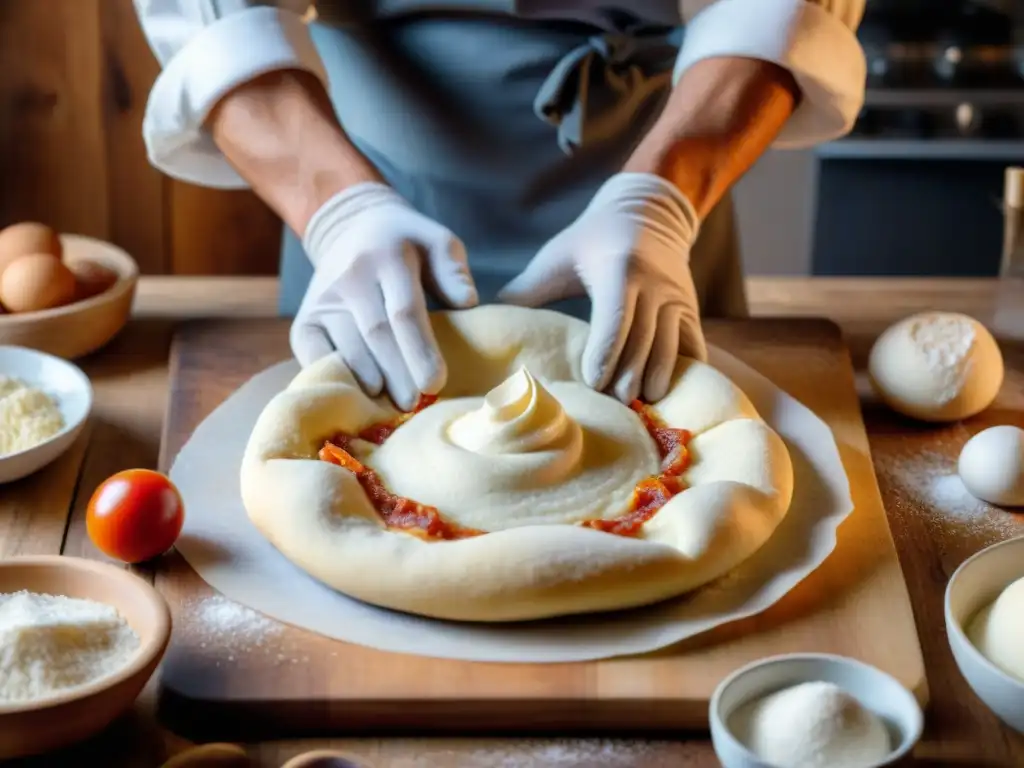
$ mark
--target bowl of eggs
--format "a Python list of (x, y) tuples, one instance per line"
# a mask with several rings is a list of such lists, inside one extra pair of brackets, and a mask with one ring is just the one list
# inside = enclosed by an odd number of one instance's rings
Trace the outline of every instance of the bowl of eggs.
[(78, 235), (60, 235), (46, 224), (22, 221), (0, 231), (0, 344), (32, 348), (66, 359), (74, 359), (93, 352), (108, 343), (124, 326), (129, 318), (139, 271), (136, 262), (124, 251), (106, 242)]

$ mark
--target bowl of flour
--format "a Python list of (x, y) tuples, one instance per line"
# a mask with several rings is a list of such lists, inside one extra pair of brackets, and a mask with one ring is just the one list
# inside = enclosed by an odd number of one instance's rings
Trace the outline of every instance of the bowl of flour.
[(39, 754), (71, 745), (102, 730), (132, 706), (163, 656), (171, 634), (171, 617), (165, 601), (147, 581), (113, 564), (65, 556), (14, 557), (0, 561), (0, 760)]
[(23, 347), (0, 346), (0, 483), (12, 482), (34, 473), (55, 461), (73, 445), (84, 427), (92, 407), (92, 389), (88, 377), (75, 365), (52, 355)]
[(922, 735), (923, 714), (915, 696), (887, 673), (855, 659), (833, 655), (808, 653), (776, 656), (758, 660), (736, 671), (720, 683), (712, 697), (709, 713), (713, 745), (724, 768), (879, 768), (896, 765), (905, 759)]

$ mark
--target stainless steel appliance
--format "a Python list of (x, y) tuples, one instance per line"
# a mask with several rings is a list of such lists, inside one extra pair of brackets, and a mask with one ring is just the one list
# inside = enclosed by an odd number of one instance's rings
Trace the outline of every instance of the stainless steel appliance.
[(1002, 224), (1000, 201), (1005, 166), (1024, 163), (1024, 49), (1020, 42), (1024, 0), (1009, 3), (974, 0), (870, 0), (860, 34), (870, 64), (866, 104), (851, 136), (819, 148), (811, 267), (816, 274), (879, 275), (995, 275), (998, 269)]

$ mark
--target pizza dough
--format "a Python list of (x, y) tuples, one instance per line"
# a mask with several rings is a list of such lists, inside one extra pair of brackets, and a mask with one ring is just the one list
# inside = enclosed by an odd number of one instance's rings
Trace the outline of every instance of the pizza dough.
[(955, 421), (975, 415), (988, 407), (996, 397), (1002, 384), (1004, 372), (1003, 360), (996, 341), (982, 324), (966, 315), (940, 312), (925, 312), (906, 318), (887, 329), (878, 339), (871, 350), (868, 367), (871, 381), (879, 395), (893, 410), (916, 419), (933, 422)]
[(583, 384), (579, 363), (588, 332), (586, 323), (552, 311), (495, 305), (431, 315), (433, 326), (450, 373), (439, 401), (405, 421), (380, 447), (357, 440), (359, 461), (374, 470), (391, 493), (437, 507), (446, 522), (487, 532), (470, 538), (440, 540), (386, 527), (354, 473), (316, 457), (323, 442), (339, 432), (350, 435), (400, 415), (385, 398), (369, 399), (337, 356), (329, 356), (303, 370), (259, 415), (240, 469), (242, 499), (252, 523), (292, 562), (332, 588), (371, 604), (437, 618), (473, 621), (523, 620), (640, 606), (687, 592), (724, 574), (762, 547), (787, 512), (792, 495), (793, 469), (784, 442), (762, 421), (744, 394), (712, 367), (681, 357), (668, 395), (652, 408), (667, 426), (689, 429), (691, 464), (682, 477), (687, 486), (630, 537), (579, 526), (582, 520), (612, 519), (626, 512), (636, 483), (658, 473), (661, 456), (636, 412)]
[(959, 457), (958, 471), (962, 481), (970, 493), (981, 500), (997, 505), (1012, 507), (1024, 506), (1024, 430), (1012, 425), (990, 427), (973, 436), (964, 446)]

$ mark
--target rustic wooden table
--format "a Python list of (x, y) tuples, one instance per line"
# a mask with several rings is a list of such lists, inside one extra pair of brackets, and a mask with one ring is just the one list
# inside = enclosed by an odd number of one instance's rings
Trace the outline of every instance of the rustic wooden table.
[[(926, 736), (917, 753), (917, 765), (1024, 766), (1024, 739), (1003, 727), (969, 691), (956, 669), (946, 643), (942, 617), (942, 593), (949, 574), (974, 550), (999, 539), (1024, 533), (1024, 517), (982, 508), (943, 489), (937, 470), (974, 430), (995, 422), (1024, 424), (1024, 329), (1020, 327), (1015, 341), (1003, 343), (1009, 374), (999, 401), (989, 413), (970, 424), (926, 431), (883, 413), (865, 391), (864, 408), (878, 476), (913, 603), (931, 688)], [(135, 319), (109, 348), (81, 363), (94, 382), (96, 399), (91, 429), (64, 458), (32, 478), (0, 489), (0, 557), (51, 552), (102, 559), (85, 536), (84, 507), (97, 484), (120, 468), (156, 466), (167, 387), (167, 353), (176, 322), (201, 317), (264, 317), (275, 313), (276, 280), (261, 278), (144, 278), (140, 285)], [(325, 746), (341, 748), (379, 768), (414, 768), (556, 766), (649, 768), (718, 765), (705, 734), (673, 741), (558, 739), (358, 739), (248, 744), (255, 765), (278, 768), (286, 759), (304, 750)], [(963, 311), (989, 323), (997, 290), (995, 281), (758, 278), (748, 282), (753, 314), (829, 316), (841, 324), (859, 369), (871, 342), (887, 324), (911, 312), (929, 308)], [(152, 684), (131, 713), (98, 738), (63, 754), (17, 762), (25, 768), (89, 764), (120, 768), (155, 768), (190, 744), (162, 728), (154, 715)], [(1024, 288), (1001, 298), (1024, 307)]]

